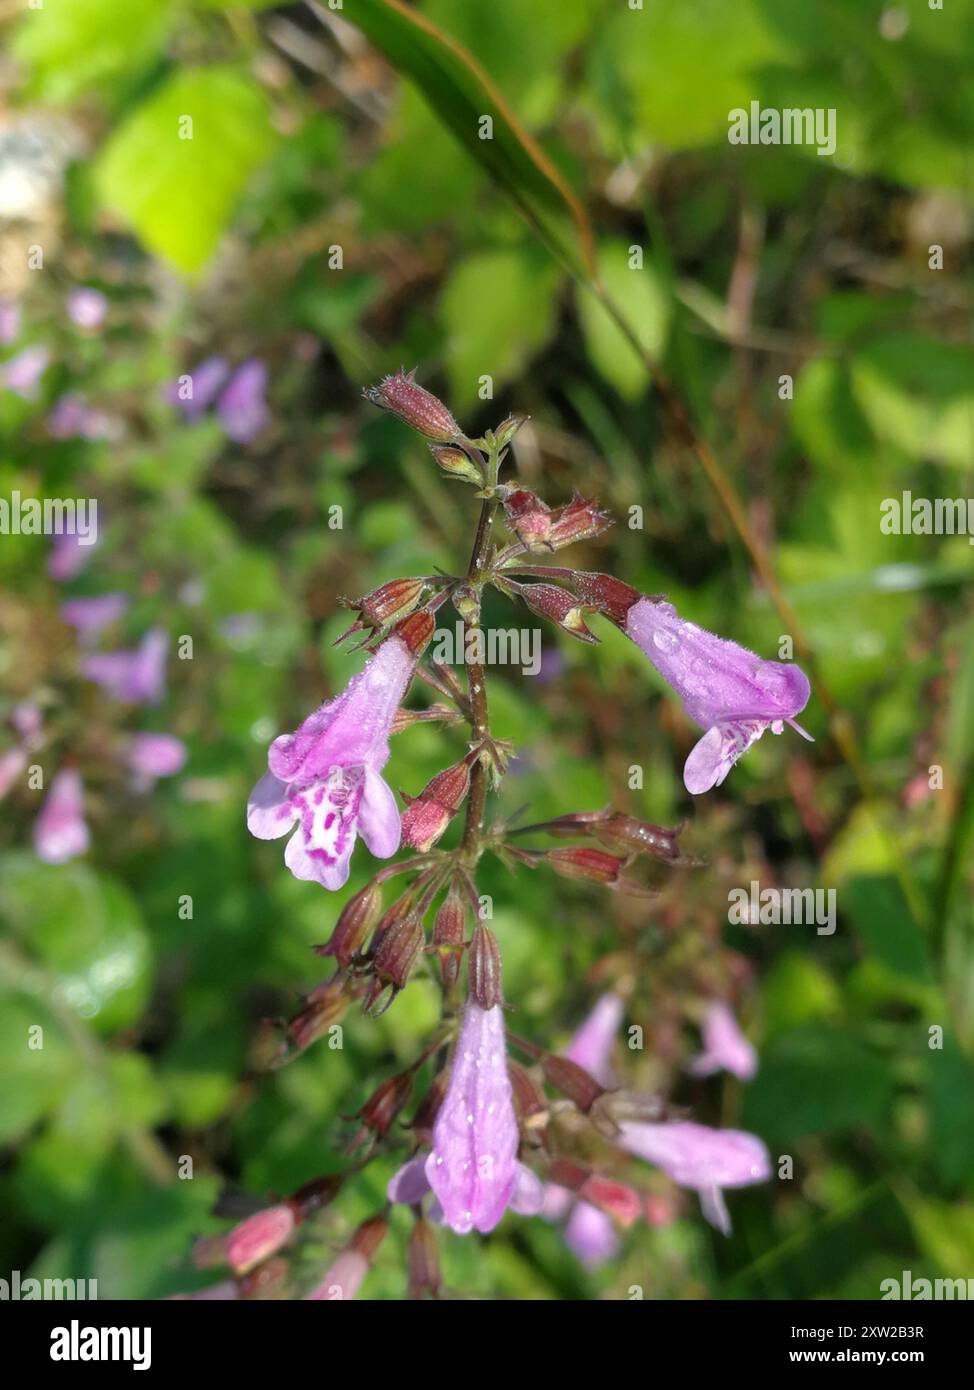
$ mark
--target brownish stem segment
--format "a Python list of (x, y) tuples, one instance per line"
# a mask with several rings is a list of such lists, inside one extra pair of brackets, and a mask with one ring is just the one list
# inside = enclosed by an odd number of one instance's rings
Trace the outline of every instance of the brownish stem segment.
[[(475, 639), (470, 643), (470, 634), (480, 632), (480, 603), (489, 548), (492, 523), (498, 502), (495, 497), (484, 499), (467, 572), (467, 581), (476, 598), (476, 611), (464, 620), (465, 651), (477, 652), (480, 643)], [(462, 860), (472, 868), (481, 854), (481, 838), (488, 785), (488, 774), (483, 762), (478, 760), (472, 770), (461, 849)], [(480, 661), (469, 661), (468, 666), (468, 692), (471, 728), (474, 740), (478, 743), (489, 737), (489, 716), (484, 666)]]

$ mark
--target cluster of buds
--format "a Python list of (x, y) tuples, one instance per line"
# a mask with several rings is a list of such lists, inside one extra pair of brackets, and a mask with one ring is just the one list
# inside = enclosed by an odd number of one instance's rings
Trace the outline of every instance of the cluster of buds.
[(569, 503), (553, 509), (534, 493), (526, 489), (518, 488), (507, 491), (504, 501), (504, 511), (507, 524), (527, 551), (539, 553), (552, 552), (574, 543), (599, 535), (612, 525), (611, 517), (600, 510), (596, 499), (586, 499), (576, 492)]

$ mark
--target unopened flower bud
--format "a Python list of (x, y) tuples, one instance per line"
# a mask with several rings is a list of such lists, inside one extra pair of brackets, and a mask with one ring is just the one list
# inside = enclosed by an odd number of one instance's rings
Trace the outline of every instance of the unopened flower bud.
[(498, 450), (505, 448), (511, 441), (519, 430), (529, 417), (525, 416), (509, 416), (497, 426), (493, 432), (495, 444)]
[(424, 941), (423, 926), (418, 916), (410, 913), (389, 927), (384, 934), (374, 958), (373, 966), (375, 977), (384, 984), (391, 984), (397, 992), (405, 986)]
[(621, 814), (616, 813), (592, 826), (592, 832), (605, 846), (649, 855), (657, 859), (675, 862), (683, 860), (684, 856), (677, 842), (678, 830), (660, 826)]
[(390, 1078), (381, 1084), (356, 1115), (362, 1123), (362, 1132), (369, 1131), (380, 1136), (386, 1135), (412, 1094), (414, 1079), (412, 1072), (406, 1072)]
[(244, 1274), (276, 1252), (287, 1240), (295, 1228), (296, 1223), (293, 1209), (286, 1203), (281, 1203), (256, 1213), (235, 1226), (227, 1237), (226, 1252), (227, 1262), (237, 1274)]
[(570, 502), (556, 509), (552, 514), (548, 540), (551, 547), (557, 549), (600, 534), (613, 524), (612, 519), (599, 509), (597, 499), (585, 499), (576, 493)]
[(516, 1111), (522, 1124), (529, 1122), (532, 1116), (546, 1112), (548, 1108), (548, 1104), (540, 1088), (528, 1072), (516, 1062), (509, 1062), (508, 1069)]
[(425, 579), (413, 577), (392, 579), (358, 600), (341, 599), (343, 606), (359, 611), (360, 619), (348, 632), (367, 626), (375, 629), (384, 627), (411, 612), (417, 604), (426, 584)]
[(469, 482), (481, 487), (485, 484), (483, 470), (469, 457), (465, 451), (453, 445), (430, 444), (429, 448), (437, 463), (449, 477)]
[(340, 914), (331, 938), (327, 945), (314, 948), (316, 954), (323, 956), (334, 956), (340, 966), (347, 967), (360, 952), (367, 934), (375, 924), (381, 910), (382, 897), (380, 888), (375, 881), (371, 881), (347, 902)]
[(459, 976), (465, 929), (466, 910), (462, 893), (454, 883), (436, 914), (431, 944), (439, 949), (443, 986), (448, 991), (453, 989)]
[(433, 615), (427, 609), (421, 609), (396, 623), (389, 635), (397, 637), (403, 642), (414, 656), (418, 657), (432, 638), (435, 627)]
[(642, 1214), (642, 1197), (640, 1193), (624, 1184), (596, 1174), (591, 1174), (579, 1190), (579, 1196), (619, 1222), (625, 1228), (630, 1227)]
[(502, 966), (499, 946), (493, 932), (481, 923), (475, 928), (469, 952), (468, 967), (468, 994), (481, 1010), (487, 1011), (503, 1003), (502, 982)]
[(447, 443), (462, 434), (459, 426), (447, 408), (438, 398), (415, 382), (415, 369), (407, 374), (401, 370), (397, 373), (387, 376), (377, 385), (368, 388), (362, 393), (372, 403), (395, 414), (407, 424), (430, 440)]
[(294, 1192), (288, 1200), (298, 1221), (302, 1221), (331, 1203), (340, 1192), (344, 1184), (344, 1175), (336, 1174), (310, 1180)]
[(415, 1222), (409, 1238), (408, 1253), (409, 1293), (411, 1298), (419, 1300), (426, 1293), (435, 1299), (439, 1295), (441, 1284), (440, 1266), (437, 1234), (434, 1227), (420, 1216)]
[(312, 1301), (345, 1301), (355, 1297), (378, 1249), (388, 1231), (388, 1222), (383, 1217), (374, 1217), (361, 1224), (346, 1247), (339, 1254), (320, 1283), (305, 1299)]
[(584, 1069), (566, 1058), (552, 1054), (546, 1054), (541, 1061), (543, 1073), (550, 1084), (574, 1103), (579, 1110), (586, 1114), (605, 1089)]
[(548, 543), (551, 529), (551, 509), (542, 499), (526, 489), (518, 489), (507, 496), (504, 502), (504, 509), (507, 523), (527, 549), (533, 551), (542, 551), (551, 548)]
[(408, 808), (402, 816), (402, 844), (426, 852), (439, 840), (466, 797), (469, 789), (471, 767), (480, 754), (475, 751), (456, 764), (435, 775), (416, 799), (403, 794)]
[(345, 993), (343, 980), (334, 977), (315, 988), (305, 999), (302, 1009), (287, 1024), (287, 1033), (295, 1050), (301, 1052), (343, 1017), (348, 1005), (348, 997)]
[(518, 593), (530, 610), (558, 624), (562, 629), (580, 640), (595, 644), (599, 639), (588, 629), (583, 616), (583, 606), (567, 591), (556, 586), (542, 583), (519, 586)]
[(573, 582), (577, 593), (586, 605), (602, 613), (620, 626), (624, 626), (629, 609), (644, 596), (637, 590), (608, 574), (581, 571), (576, 574)]
[(575, 846), (548, 850), (544, 859), (554, 871), (563, 877), (612, 884), (616, 882), (625, 863), (624, 859), (593, 848)]

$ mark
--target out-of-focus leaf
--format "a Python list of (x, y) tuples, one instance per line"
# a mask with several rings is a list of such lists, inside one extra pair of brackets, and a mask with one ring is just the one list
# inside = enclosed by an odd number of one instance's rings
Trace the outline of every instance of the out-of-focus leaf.
[(113, 1032), (138, 1018), (149, 989), (150, 947), (138, 906), (125, 888), (113, 880), (96, 874), (88, 865), (76, 862), (55, 867), (40, 863), (31, 856), (14, 852), (4, 856), (0, 870), (0, 906), (14, 924), (23, 947), (38, 957), (50, 973), (61, 1001), (100, 1032)]
[(174, 14), (173, 0), (124, 0), (124, 4), (106, 4), (104, 0), (49, 0), (43, 5), (22, 7), (24, 15), (11, 40), (11, 53), (30, 73), (30, 91), (44, 100), (56, 103), (69, 101), (83, 92), (97, 90), (102, 83), (124, 76), (131, 82), (159, 52)]
[[(610, 299), (622, 308), (626, 318), (651, 359), (658, 359), (664, 351), (670, 315), (669, 294), (653, 262), (644, 256), (642, 266), (634, 269), (630, 263), (631, 248), (626, 242), (614, 240), (600, 246), (598, 254), (599, 277)], [(648, 377), (645, 362), (637, 353), (599, 299), (584, 288), (579, 290), (579, 311), (588, 353), (597, 369), (623, 396), (634, 398), (647, 388)]]
[[(593, 268), (592, 233), (586, 212), (562, 175), (530, 133), (523, 128), (486, 71), (471, 53), (422, 14), (395, 0), (345, 0), (342, 17), (357, 25), (397, 68), (417, 84), (426, 99), (471, 156), (481, 164), (558, 250), (575, 266)], [(490, 134), (482, 118), (491, 120)]]
[(216, 248), (250, 176), (268, 157), (274, 144), (267, 100), (262, 90), (244, 74), (227, 65), (177, 71), (115, 130), (96, 160), (93, 173), (100, 200), (132, 227), (146, 246), (187, 273), (199, 272)]
[(495, 390), (515, 377), (550, 335), (554, 325), (555, 295), (559, 275), (552, 263), (538, 259), (537, 253), (503, 250), (476, 256), (461, 263), (450, 275), (441, 302), (441, 316), (447, 332), (447, 358), (454, 400), (459, 408), (477, 399), (481, 376), (491, 376)]

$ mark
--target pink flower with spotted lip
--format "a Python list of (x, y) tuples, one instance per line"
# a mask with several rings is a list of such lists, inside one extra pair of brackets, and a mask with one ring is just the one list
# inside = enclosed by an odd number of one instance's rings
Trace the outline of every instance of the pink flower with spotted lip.
[(725, 1235), (730, 1232), (730, 1219), (723, 1197), (723, 1189), (750, 1185), (768, 1180), (771, 1175), (770, 1157), (763, 1141), (744, 1131), (714, 1129), (689, 1121), (658, 1123), (623, 1121), (616, 1141), (621, 1148), (660, 1168), (678, 1185), (697, 1191), (705, 1218)]
[(709, 1007), (702, 1026), (704, 1052), (693, 1061), (690, 1070), (696, 1076), (708, 1076), (720, 1070), (725, 1070), (745, 1081), (751, 1079), (757, 1071), (757, 1057), (756, 1050), (743, 1034), (730, 1008), (723, 1001), (714, 1000)]
[(504, 1019), (501, 1004), (485, 1010), (472, 999), (467, 1003), (453, 1059), (449, 1085), (434, 1124), (432, 1152), (416, 1156), (399, 1170), (388, 1185), (389, 1201), (416, 1205), (431, 1188), (437, 1200), (430, 1212), (430, 1220), (445, 1223), (460, 1235), (475, 1229), (485, 1234), (496, 1226), (508, 1207), (523, 1215), (539, 1214), (544, 1204), (544, 1187), (540, 1179), (517, 1159), (519, 1132), (507, 1067)]
[(75, 769), (66, 769), (57, 773), (34, 824), (33, 837), (35, 852), (40, 859), (50, 864), (60, 864), (86, 852), (90, 841), (88, 828), (84, 819), (83, 790), (80, 776)]
[(400, 814), (393, 793), (380, 774), (389, 756), (389, 736), (392, 722), (412, 677), (416, 656), (395, 632), (385, 639), (360, 673), (353, 677), (343, 692), (309, 716), (295, 733), (278, 737), (269, 749), (268, 770), (255, 786), (248, 801), (247, 824), (252, 834), (261, 839), (278, 839), (298, 823), (285, 849), (285, 864), (298, 879), (317, 882), (334, 891), (348, 880), (351, 854), (359, 832), (373, 855), (388, 859), (399, 849), (401, 833)]
[(797, 665), (765, 660), (746, 649), (681, 619), (672, 604), (643, 597), (631, 605), (625, 616), (624, 629), (680, 697), (687, 715), (707, 730), (689, 755), (684, 766), (684, 784), (691, 794), (701, 794), (722, 783), (738, 758), (769, 728), (778, 735), (786, 722), (809, 741), (812, 737), (793, 718), (806, 706), (811, 691), (808, 679)]

